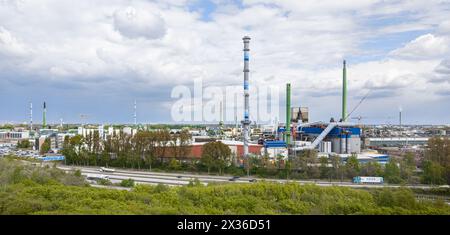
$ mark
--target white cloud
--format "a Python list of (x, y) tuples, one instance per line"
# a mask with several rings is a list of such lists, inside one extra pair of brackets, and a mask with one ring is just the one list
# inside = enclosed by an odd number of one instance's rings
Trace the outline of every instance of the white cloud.
[(393, 56), (402, 58), (415, 59), (433, 59), (437, 57), (441, 57), (445, 55), (449, 52), (449, 44), (450, 42), (448, 38), (444, 37), (436, 36), (432, 34), (425, 34), (415, 39), (407, 44), (403, 47), (395, 50), (390, 53)]
[[(3, 73), (13, 74), (20, 73), (24, 84), (28, 81), (88, 88), (96, 93), (108, 92), (113, 95), (125, 98), (138, 94), (165, 104), (170, 100), (170, 88), (178, 84), (193, 85), (192, 79), (202, 77), (205, 85), (242, 85), (242, 35), (251, 35), (250, 54), (251, 85), (279, 84), (282, 91), (286, 82), (291, 82), (293, 87), (293, 97), (323, 113), (333, 109), (335, 104), (329, 102), (328, 94), (340, 95), (342, 59), (347, 58), (349, 66), (348, 75), (352, 98), (362, 96), (371, 88), (378, 97), (395, 95), (396, 102), (416, 102), (424, 97), (419, 96), (426, 88), (432, 93), (439, 89), (435, 79), (442, 81), (447, 77), (437, 72), (446, 70), (448, 64), (441, 61), (449, 55), (448, 23), (442, 19), (447, 15), (440, 1), (402, 1), (388, 2), (376, 0), (350, 1), (275, 1), (250, 0), (244, 1), (243, 8), (228, 1), (212, 12), (207, 22), (202, 21), (201, 13), (190, 10), (180, 1), (89, 1), (72, 2), (48, 0), (21, 2), (19, 11), (9, 6), (0, 6), (0, 60)], [(407, 32), (426, 29), (430, 31), (393, 50), (369, 61), (359, 59), (360, 55), (370, 55), (373, 49), (364, 47), (364, 41), (375, 40), (378, 47), (384, 48), (384, 41), (379, 39), (401, 32)], [(396, 19), (388, 24), (378, 23), (389, 18)], [(19, 56), (26, 59), (5, 63)], [(408, 20), (397, 20), (406, 14)]]
[(439, 25), (437, 29), (437, 33), (438, 32), (441, 34), (450, 34), (450, 20), (444, 20), (446, 21), (442, 21)]
[(132, 7), (126, 7), (128, 8), (117, 10), (114, 14), (114, 25), (115, 29), (119, 31), (123, 36), (131, 38), (138, 38), (142, 37), (148, 39), (156, 39), (160, 38), (164, 36), (166, 32), (166, 28), (164, 20), (158, 15), (154, 13), (147, 10), (143, 10)]
[(23, 44), (7, 30), (4, 28), (0, 26), (0, 56), (11, 57), (20, 57), (24, 56), (28, 53), (27, 50)]

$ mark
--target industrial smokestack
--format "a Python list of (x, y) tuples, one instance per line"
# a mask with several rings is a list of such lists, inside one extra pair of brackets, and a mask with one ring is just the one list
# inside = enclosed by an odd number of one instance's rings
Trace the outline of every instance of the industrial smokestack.
[(136, 99), (134, 102), (134, 125), (137, 125), (137, 114), (136, 109), (137, 111)]
[(341, 120), (342, 122), (346, 122), (347, 116), (347, 88), (346, 71), (346, 62), (344, 59), (343, 64), (343, 75), (342, 100), (342, 115)]
[(243, 38), (244, 46), (244, 71), (243, 69), (244, 75), (244, 119), (242, 122), (243, 126), (244, 152), (244, 158), (248, 158), (249, 149), (248, 151), (249, 133), (249, 126), (251, 122), (250, 123), (249, 116), (249, 50), (250, 52), (249, 45), (250, 37), (246, 36)]
[(286, 143), (289, 147), (290, 144), (291, 134), (291, 128), (290, 130), (291, 122), (291, 85), (289, 82), (286, 86), (286, 122), (285, 139)]
[(220, 101), (220, 117), (219, 126), (222, 127), (223, 125), (223, 110), (222, 101)]
[(46, 102), (44, 102), (43, 105), (43, 123), (42, 128), (45, 129), (46, 127)]
[(32, 102), (30, 102), (30, 131), (33, 130), (33, 119), (32, 106)]

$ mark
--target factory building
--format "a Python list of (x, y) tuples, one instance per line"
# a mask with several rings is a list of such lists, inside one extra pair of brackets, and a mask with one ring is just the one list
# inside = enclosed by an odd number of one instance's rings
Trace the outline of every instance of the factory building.
[(409, 145), (426, 145), (428, 142), (429, 137), (382, 137), (378, 138), (366, 138), (367, 144), (365, 145), (372, 147), (391, 147)]
[[(233, 155), (238, 157), (243, 156), (244, 152), (244, 144), (242, 141), (224, 140), (217, 140), (223, 143), (229, 147)], [(202, 149), (204, 144), (205, 144), (209, 142), (193, 142), (191, 148), (191, 158), (195, 158), (200, 159), (202, 154)], [(261, 154), (261, 151), (263, 147), (263, 145), (262, 145), (250, 143), (248, 145), (248, 149), (250, 154), (259, 155)]]
[(288, 151), (286, 142), (282, 141), (265, 141), (263, 146), (265, 147), (262, 149), (261, 154), (262, 156), (266, 155), (270, 158), (268, 159), (277, 159), (278, 157), (282, 157), (282, 159), (286, 159), (288, 156)]
[(85, 137), (88, 135), (92, 135), (96, 132), (98, 132), (100, 137), (100, 138), (104, 139), (108, 136), (119, 135), (121, 132), (125, 134), (130, 135), (132, 136), (136, 134), (138, 130), (135, 128), (128, 127), (124, 127), (121, 129), (115, 128), (111, 126), (110, 125), (106, 131), (104, 127), (105, 126), (101, 125), (97, 127), (85, 128), (87, 127), (78, 127), (77, 132), (78, 135)]
[(29, 138), (29, 132), (27, 131), (20, 132), (14, 131), (4, 130), (0, 130), (0, 141), (4, 142), (11, 141), (16, 141)]
[[(382, 165), (386, 164), (389, 160), (390, 159), (389, 155), (385, 154), (374, 153), (368, 152), (363, 152), (365, 153), (358, 154), (357, 157), (359, 163), (377, 162), (378, 163)], [(340, 155), (339, 155), (344, 162), (348, 161), (346, 160), (352, 155), (350, 154), (342, 154)]]
[(299, 147), (299, 150), (304, 149), (317, 149), (323, 152), (332, 152), (342, 154), (361, 153), (361, 129), (349, 123), (339, 123), (333, 122), (331, 123), (321, 123), (302, 125), (298, 126), (296, 134), (296, 139), (311, 144), (306, 144), (303, 146)]

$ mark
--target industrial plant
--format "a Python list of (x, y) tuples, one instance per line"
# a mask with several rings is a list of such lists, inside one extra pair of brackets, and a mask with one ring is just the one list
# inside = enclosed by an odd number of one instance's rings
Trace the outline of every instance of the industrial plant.
[[(335, 155), (345, 162), (350, 156), (355, 156), (361, 163), (373, 161), (383, 164), (387, 163), (392, 156), (398, 156), (406, 151), (418, 153), (423, 149), (419, 146), (425, 146), (429, 137), (437, 135), (446, 136), (448, 127), (420, 127), (408, 126), (401, 123), (401, 109), (399, 113), (399, 126), (392, 125), (364, 126), (359, 123), (349, 122), (350, 118), (360, 121), (362, 117), (350, 117), (355, 109), (348, 113), (347, 102), (347, 65), (344, 59), (342, 67), (342, 74), (336, 74), (336, 82), (342, 76), (341, 110), (340, 119), (335, 121), (332, 117), (329, 121), (310, 120), (309, 115), (310, 110), (308, 106), (296, 107), (291, 107), (291, 95), (292, 89), (290, 83), (285, 84), (286, 91), (285, 104), (285, 122), (281, 123), (277, 121), (272, 124), (263, 125), (252, 122), (250, 112), (250, 37), (246, 35), (243, 39), (243, 72), (244, 76), (243, 87), (243, 118), (239, 126), (235, 115), (235, 125), (223, 124), (223, 104), (220, 102), (220, 122), (216, 124), (207, 124), (174, 128), (170, 129), (170, 134), (178, 134), (183, 129), (188, 129), (191, 136), (190, 146), (192, 150), (183, 157), (187, 159), (200, 159), (202, 155), (202, 146), (208, 142), (219, 141), (227, 145), (235, 157), (234, 164), (243, 168), (250, 157), (259, 157), (266, 156), (273, 162), (285, 162), (291, 159), (299, 157), (303, 151), (316, 151), (319, 157), (329, 158)], [(149, 125), (139, 123), (137, 117), (137, 103), (134, 99), (131, 124), (120, 125), (83, 123), (78, 124), (64, 125), (61, 118), (61, 124), (48, 124), (47, 117), (47, 104), (44, 100), (42, 107), (42, 124), (36, 124), (33, 120), (33, 102), (29, 104), (29, 126), (17, 126), (12, 129), (6, 129), (0, 130), (1, 155), (11, 154), (13, 150), (9, 146), (13, 146), (21, 141), (26, 140), (30, 142), (31, 149), (24, 152), (15, 152), (15, 154), (36, 157), (41, 157), (57, 155), (63, 157), (60, 152), (63, 147), (65, 138), (78, 135), (84, 137), (98, 133), (100, 139), (104, 140), (122, 133), (133, 136), (141, 130), (156, 130)], [(49, 141), (51, 151), (47, 153), (40, 151), (45, 141)], [(80, 119), (85, 119), (88, 115), (80, 114)]]

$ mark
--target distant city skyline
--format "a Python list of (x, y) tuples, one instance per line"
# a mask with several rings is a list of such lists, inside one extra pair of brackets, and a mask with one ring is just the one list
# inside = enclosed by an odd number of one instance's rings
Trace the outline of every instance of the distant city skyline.
[[(381, 123), (398, 124), (398, 112), (402, 108), (402, 124), (450, 124), (450, 118), (450, 2), (440, 1), (335, 1), (274, 1), (260, 0), (226, 1), (212, 0), (176, 1), (79, 1), (75, 2), (50, 0), (34, 1), (0, 1), (0, 108), (0, 122), (29, 123), (29, 103), (33, 102), (33, 125), (42, 123), (42, 104), (47, 103), (47, 123), (59, 124), (61, 117), (65, 123), (134, 123), (134, 102), (137, 102), (137, 123), (176, 123), (171, 118), (171, 108), (176, 99), (171, 98), (171, 90), (178, 85), (184, 85), (194, 90), (194, 79), (201, 78), (205, 86), (243, 86), (242, 36), (248, 35), (252, 38), (250, 48), (250, 86), (276, 85), (284, 92), (286, 82), (292, 85), (291, 106), (309, 106), (310, 121), (329, 121), (332, 116), (337, 121), (341, 114), (341, 96), (342, 60), (347, 60), (348, 98), (348, 112), (369, 92), (368, 97), (350, 117), (362, 116), (361, 123)], [(280, 92), (279, 106), (284, 107), (284, 93)], [(284, 121), (284, 108), (280, 108), (279, 121)], [(83, 121), (80, 114), (89, 115)], [(244, 116), (238, 116), (239, 124)]]

